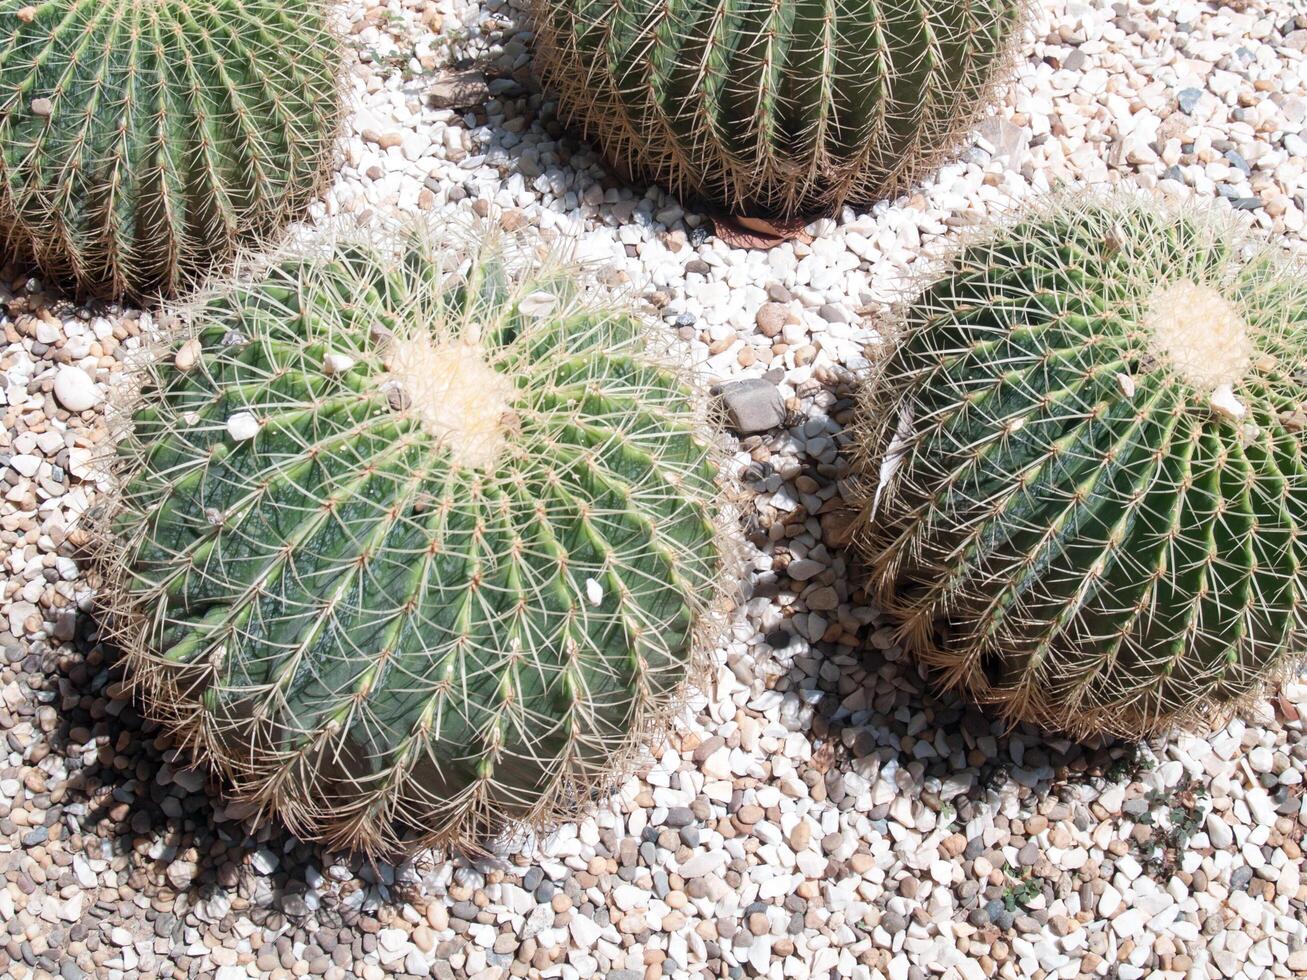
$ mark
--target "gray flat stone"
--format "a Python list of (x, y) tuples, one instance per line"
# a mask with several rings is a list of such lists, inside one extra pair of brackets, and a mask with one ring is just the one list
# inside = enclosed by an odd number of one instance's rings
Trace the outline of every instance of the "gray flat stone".
[(446, 73), (435, 79), (427, 91), (427, 101), (434, 108), (461, 110), (482, 105), (490, 98), (490, 92), (485, 77), (480, 71), (471, 70)]
[(785, 407), (776, 385), (763, 379), (745, 379), (724, 385), (717, 391), (730, 426), (741, 435), (763, 432), (777, 427), (783, 423), (786, 415)]

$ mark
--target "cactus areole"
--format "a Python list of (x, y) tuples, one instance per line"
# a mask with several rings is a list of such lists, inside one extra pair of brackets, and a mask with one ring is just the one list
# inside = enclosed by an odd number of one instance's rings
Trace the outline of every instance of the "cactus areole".
[(328, 175), (340, 116), (340, 44), (329, 26), (325, 0), (0, 0), (0, 247), (85, 293), (142, 298), (175, 292), (233, 257), (239, 246), (269, 235), (306, 209)]
[(653, 350), (640, 320), (580, 298), (574, 270), (541, 271), (511, 250), (486, 245), (457, 267), (423, 235), (398, 245), (345, 245), (328, 255), (278, 259), (253, 282), (219, 289), (197, 306), (194, 337), (156, 368), (121, 452), (124, 491), (103, 539), (103, 561), (132, 676), (149, 713), (216, 763), (240, 798), (276, 812), (300, 835), (380, 854), (423, 844), (470, 847), (506, 824), (549, 820), (587, 801), (677, 701), (722, 578), (715, 518), (716, 468), (698, 400), (679, 372)]
[(857, 537), (869, 560), (873, 590), (897, 614), (905, 640), (950, 684), (998, 707), (1006, 718), (1080, 736), (1103, 733), (1131, 737), (1224, 716), (1294, 667), (1304, 642), (1307, 474), (1301, 431), (1307, 422), (1307, 279), (1295, 264), (1202, 212), (1170, 213), (1151, 203), (1129, 198), (1044, 206), (962, 248), (906, 313), (899, 342), (864, 404), (859, 465), (865, 496)]
[(797, 0), (534, 0), (538, 62), (544, 83), (559, 99), (561, 116), (576, 121), (618, 170), (738, 216), (786, 221), (830, 214), (844, 204), (863, 205), (896, 193), (946, 158), (986, 106), (1022, 20), (1023, 0), (865, 0), (842, 4)]

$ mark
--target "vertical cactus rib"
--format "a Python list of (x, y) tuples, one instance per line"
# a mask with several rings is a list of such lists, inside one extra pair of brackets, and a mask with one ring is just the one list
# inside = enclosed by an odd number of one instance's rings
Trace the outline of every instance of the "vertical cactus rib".
[[(1045, 203), (964, 244), (905, 313), (899, 340), (862, 406), (857, 466), (863, 500), (856, 537), (868, 560), (872, 589), (900, 620), (902, 634), (945, 684), (996, 706), (1005, 718), (1081, 735), (1105, 733), (1131, 737), (1223, 716), (1292, 668), (1304, 641), (1303, 517), (1307, 491), (1299, 432), (1307, 403), (1303, 343), (1307, 338), (1307, 286), (1297, 265), (1201, 212), (1170, 212), (1141, 198)], [(1177, 287), (1189, 298), (1183, 310), (1158, 305)]]
[[(570, 267), (536, 268), (523, 253), (488, 243), (464, 255), (416, 230), (390, 242), (345, 241), (330, 251), (282, 254), (200, 300), (192, 312), (202, 355), (188, 373), (164, 356), (152, 370), (121, 454), (122, 499), (97, 525), (112, 608), (145, 709), (228, 777), (234, 795), (280, 816), (297, 834), (376, 853), (433, 845), (475, 847), (485, 834), (515, 822), (540, 823), (575, 810), (612, 778), (651, 729), (665, 723), (697, 666), (703, 638), (723, 589), (724, 547), (716, 516), (716, 454), (700, 401), (682, 373), (654, 349), (643, 325), (621, 309), (595, 305)], [(403, 353), (425, 346), (434, 359), (458, 351), (461, 372), (436, 392)], [(469, 458), (458, 450), (469, 431), (493, 449)], [(526, 297), (554, 297), (546, 313), (523, 311)]]
[(789, 219), (833, 211), (846, 203), (863, 206), (901, 189), (944, 158), (970, 127), (999, 80), (1023, 18), (1023, 0), (535, 0), (537, 62), (546, 85), (558, 95), (561, 113), (578, 124), (620, 170), (745, 215)]
[[(342, 111), (338, 90), (342, 59), (325, 0), (64, 0), (39, 3), (29, 18), (27, 0), (0, 0), (0, 245), (54, 279), (67, 279), (79, 292), (140, 299), (178, 290), (231, 259), (242, 244), (264, 238), (304, 212), (328, 174)], [(35, 100), (48, 100), (49, 114), (34, 112)]]

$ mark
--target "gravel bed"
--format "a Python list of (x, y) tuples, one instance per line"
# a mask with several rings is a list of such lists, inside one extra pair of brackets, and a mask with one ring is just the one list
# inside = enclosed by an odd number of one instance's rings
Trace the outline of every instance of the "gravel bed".
[(7, 755), (0, 760), (0, 975), (16, 977), (473, 977), (890, 977), (1265, 977), (1307, 972), (1307, 886), (1303, 874), (1306, 683), (1294, 683), (1211, 737), (1084, 746), (998, 725), (970, 706), (934, 696), (850, 577), (841, 551), (843, 436), (859, 374), (876, 355), (878, 323), (942, 244), (1033, 193), (1066, 184), (1128, 183), (1173, 197), (1214, 198), (1300, 250), (1307, 218), (1307, 19), (1299, 0), (1043, 2), (1015, 83), (964, 155), (910, 195), (814, 228), (815, 239), (757, 252), (726, 247), (703, 218), (655, 189), (624, 187), (557, 119), (529, 76), (530, 38), (516, 5), (499, 0), (352, 0), (342, 5), (354, 58), (342, 167), (313, 220), (379, 223), (399, 212), (474, 213), (607, 263), (605, 281), (630, 290), (691, 347), (706, 384), (759, 379), (726, 392), (743, 423), (772, 426), (739, 441), (732, 477), (744, 485), (750, 560), (744, 597), (711, 678), (659, 754), (588, 819), (541, 838), (495, 842), (491, 856), (376, 866), (306, 845), (222, 802), (204, 772), (188, 769), (126, 699), (112, 648), (98, 642), (75, 522), (99, 492), (91, 454), (108, 439), (103, 407), (129, 353), (156, 324), (146, 311), (72, 304), (13, 269), (0, 270), (2, 499), (0, 503), (0, 723)]

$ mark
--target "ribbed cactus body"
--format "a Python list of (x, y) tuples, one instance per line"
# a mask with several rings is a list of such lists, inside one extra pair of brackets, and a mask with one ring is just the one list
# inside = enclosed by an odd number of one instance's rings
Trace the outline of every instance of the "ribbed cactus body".
[(339, 115), (340, 52), (322, 0), (0, 0), (0, 243), (52, 276), (69, 280), (84, 292), (140, 297), (175, 290), (231, 256), (241, 242), (269, 234), (308, 205), (328, 171)]
[(624, 312), (580, 303), (574, 271), (531, 272), (511, 253), (489, 247), (451, 278), (450, 245), (413, 237), (398, 254), (367, 244), (273, 265), (258, 281), (213, 294), (194, 314), (199, 333), (179, 354), (186, 372), (167, 361), (137, 412), (123, 455), (127, 482), (109, 543), (118, 614), (146, 709), (211, 756), (242, 797), (279, 812), (299, 834), (373, 851), (393, 850), (408, 833), (417, 844), (466, 845), (506, 821), (547, 819), (584, 801), (673, 704), (695, 661), (695, 640), (720, 585), (722, 558), (714, 523), (715, 466), (693, 389), (652, 349), (643, 323)]
[(1134, 199), (1044, 207), (964, 247), (906, 312), (901, 339), (864, 404), (860, 465), (866, 494), (858, 535), (870, 562), (873, 589), (901, 618), (904, 636), (949, 683), (999, 707), (1006, 717), (1080, 735), (1098, 732), (1135, 736), (1231, 710), (1289, 668), (1304, 644), (1307, 488), (1302, 429), (1307, 422), (1307, 282), (1299, 269), (1202, 213), (1174, 214)]
[(792, 218), (830, 212), (844, 203), (865, 204), (898, 190), (946, 155), (982, 109), (1020, 20), (1021, 0), (868, 0), (852, 4), (795, 0), (536, 0), (537, 50), (545, 84), (558, 94), (562, 115), (575, 119), (618, 167), (683, 194), (702, 195), (710, 204), (755, 217)]

